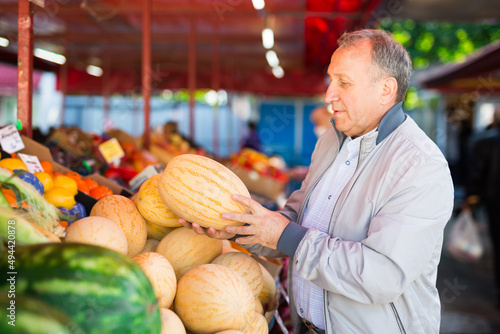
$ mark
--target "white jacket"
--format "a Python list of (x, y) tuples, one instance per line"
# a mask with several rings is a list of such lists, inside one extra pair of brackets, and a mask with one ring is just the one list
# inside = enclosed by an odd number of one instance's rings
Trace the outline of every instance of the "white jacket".
[[(345, 135), (332, 128), (320, 138), (313, 153), (309, 172), (300, 189), (292, 194), (281, 213), (292, 221), (283, 232), (278, 244), (278, 252), (256, 245), (248, 247), (252, 252), (269, 256), (289, 255), (296, 265), (299, 275), (324, 289), (326, 333), (389, 334), (439, 333), (440, 317), (440, 301), (436, 287), (437, 267), (440, 260), (444, 228), (451, 215), (453, 206), (453, 186), (447, 162), (438, 148), (424, 133), (409, 116), (405, 116), (401, 108), (401, 102), (387, 112), (378, 128), (379, 133), (376, 138), (362, 140), (356, 172), (339, 197), (330, 220), (328, 234), (301, 226), (304, 211), (313, 188), (336, 157)], [(293, 295), (289, 306), (294, 309)], [(292, 276), (289, 272), (289, 285)], [(292, 291), (290, 284), (287, 292)]]

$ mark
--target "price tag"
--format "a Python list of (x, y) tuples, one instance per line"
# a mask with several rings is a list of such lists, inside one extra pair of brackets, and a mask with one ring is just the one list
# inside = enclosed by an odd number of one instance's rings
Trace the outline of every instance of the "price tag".
[(10, 125), (1, 129), (0, 130), (0, 143), (3, 150), (8, 153), (13, 153), (17, 152), (21, 150), (25, 147), (21, 137), (15, 125)]
[(113, 138), (109, 140), (105, 142), (104, 142), (98, 146), (99, 150), (108, 164), (110, 164), (117, 160), (121, 159), (125, 154), (121, 146), (116, 138)]
[(30, 155), (19, 153), (18, 154), (21, 159), (26, 165), (30, 173), (43, 172), (44, 172), (44, 170), (40, 163), (40, 162), (37, 156)]
[(138, 188), (141, 184), (149, 178), (159, 173), (153, 165), (149, 165), (138, 174), (129, 181), (129, 185), (132, 190), (134, 190)]

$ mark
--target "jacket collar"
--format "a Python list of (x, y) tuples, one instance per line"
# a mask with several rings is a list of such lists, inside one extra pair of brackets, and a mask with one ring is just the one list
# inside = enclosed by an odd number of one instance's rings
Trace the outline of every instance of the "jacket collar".
[[(378, 135), (375, 144), (378, 145), (382, 141), (404, 122), (405, 116), (402, 108), (403, 100), (397, 103), (386, 112), (381, 121), (378, 128)], [(338, 131), (335, 127), (335, 121), (333, 117), (330, 121), (337, 135), (339, 142), (340, 147), (346, 137), (346, 135), (342, 132)]]
[(404, 111), (403, 113), (402, 107), (403, 101), (401, 101), (396, 104), (385, 114), (380, 123), (378, 130), (378, 134), (376, 144), (377, 145), (382, 141), (404, 122), (405, 118)]

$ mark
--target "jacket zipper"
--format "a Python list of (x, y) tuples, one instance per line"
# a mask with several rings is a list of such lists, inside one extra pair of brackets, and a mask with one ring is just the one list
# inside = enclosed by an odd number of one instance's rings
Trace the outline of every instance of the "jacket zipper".
[(406, 332), (404, 328), (403, 324), (400, 318), (396, 308), (393, 302), (391, 302), (390, 305), (392, 309), (394, 314), (399, 328), (401, 333), (404, 334), (406, 334)]

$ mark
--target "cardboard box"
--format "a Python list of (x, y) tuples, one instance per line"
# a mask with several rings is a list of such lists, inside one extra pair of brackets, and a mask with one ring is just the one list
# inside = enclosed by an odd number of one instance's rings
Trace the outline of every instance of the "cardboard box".
[[(70, 169), (54, 161), (51, 155), (49, 148), (25, 136), (21, 136), (24, 144), (25, 148), (18, 153), (22, 153), (37, 156), (40, 161), (49, 161), (53, 166), (55, 172), (65, 173), (71, 171)], [(97, 182), (99, 185), (103, 185), (111, 189), (113, 193), (127, 197), (131, 197), (133, 193), (127, 189), (101, 175), (96, 173), (82, 177), (85, 178), (90, 178)], [(83, 204), (88, 214), (89, 214), (93, 206), (98, 201), (95, 198), (79, 191), (75, 198), (76, 201)]]
[(249, 191), (256, 194), (261, 195), (273, 200), (277, 200), (279, 196), (283, 193), (285, 189), (286, 183), (277, 180), (269, 176), (261, 175), (255, 171), (245, 169), (241, 167), (228, 163), (225, 165), (238, 176), (243, 182), (246, 186)]
[(30, 155), (37, 156), (40, 161), (48, 161), (52, 164), (54, 168), (54, 172), (59, 172), (64, 174), (65, 173), (71, 171), (71, 170), (64, 166), (54, 161), (50, 152), (49, 148), (23, 135), (22, 134), (22, 138), (25, 148), (17, 153), (22, 153)]

